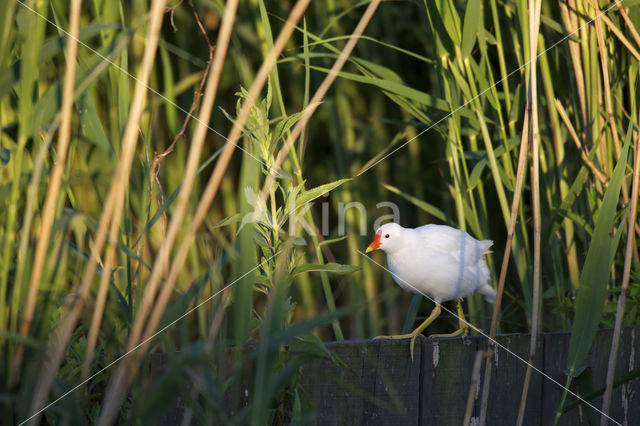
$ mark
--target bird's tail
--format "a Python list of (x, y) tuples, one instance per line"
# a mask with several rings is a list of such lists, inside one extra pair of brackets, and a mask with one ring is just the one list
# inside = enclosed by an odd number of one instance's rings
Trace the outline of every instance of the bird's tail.
[(496, 292), (490, 285), (486, 284), (484, 285), (478, 289), (478, 293), (482, 294), (487, 302), (491, 303), (495, 303), (496, 297)]
[(479, 242), (479, 246), (480, 252), (483, 256), (484, 255), (492, 253), (492, 251), (488, 249), (493, 245), (493, 241), (491, 240), (484, 240)]

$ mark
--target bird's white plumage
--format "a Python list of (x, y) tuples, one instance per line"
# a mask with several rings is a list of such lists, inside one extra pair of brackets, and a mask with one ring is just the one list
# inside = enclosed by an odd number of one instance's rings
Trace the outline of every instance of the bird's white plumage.
[(378, 248), (386, 251), (388, 265), (395, 281), (402, 288), (410, 292), (426, 294), (437, 303), (464, 298), (478, 292), (484, 296), (487, 301), (493, 303), (496, 296), (495, 290), (488, 285), (490, 274), (483, 255), (487, 254), (493, 242), (488, 240), (481, 241), (477, 240), (464, 231), (442, 225), (427, 225), (412, 229), (403, 227), (395, 223), (388, 223), (378, 228), (380, 244)]

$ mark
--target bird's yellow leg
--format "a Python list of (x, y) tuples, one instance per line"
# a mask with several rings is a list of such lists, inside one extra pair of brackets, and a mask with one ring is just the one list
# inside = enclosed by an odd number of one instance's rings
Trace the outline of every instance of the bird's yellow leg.
[(417, 336), (421, 335), (421, 332), (439, 316), (441, 311), (441, 306), (437, 302), (430, 315), (426, 318), (424, 322), (413, 331), (408, 334), (395, 335), (387, 336), (379, 336), (374, 339), (403, 339), (410, 338), (410, 350), (411, 358), (413, 361), (413, 356), (415, 341)]
[(468, 325), (465, 319), (463, 308), (460, 300), (457, 300), (456, 306), (457, 308), (457, 314), (459, 322), (459, 329), (451, 333), (443, 334), (434, 334), (428, 337), (454, 337), (460, 335), (464, 336), (468, 335), (469, 329)]

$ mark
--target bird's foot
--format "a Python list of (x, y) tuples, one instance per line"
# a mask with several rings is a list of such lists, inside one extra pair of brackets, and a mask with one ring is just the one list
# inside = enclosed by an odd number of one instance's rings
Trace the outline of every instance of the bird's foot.
[(411, 338), (414, 335), (410, 333), (408, 334), (390, 335), (386, 336), (388, 335), (377, 336), (372, 339), (373, 340), (390, 339), (395, 340)]
[(410, 345), (410, 354), (412, 362), (413, 362), (414, 358), (414, 346), (416, 338), (419, 336), (424, 339), (425, 337), (420, 333), (413, 333), (411, 338)]
[(429, 335), (429, 338), (451, 337), (461, 336), (463, 337), (467, 336), (469, 332), (469, 328), (467, 327), (463, 327), (451, 333), (439, 334), (433, 334)]
[(414, 358), (414, 351), (415, 341), (417, 337), (426, 338), (419, 332), (415, 333), (401, 334), (399, 335), (381, 336), (374, 337), (373, 340), (386, 339), (391, 339), (395, 340), (402, 339), (410, 339), (410, 354), (412, 362)]

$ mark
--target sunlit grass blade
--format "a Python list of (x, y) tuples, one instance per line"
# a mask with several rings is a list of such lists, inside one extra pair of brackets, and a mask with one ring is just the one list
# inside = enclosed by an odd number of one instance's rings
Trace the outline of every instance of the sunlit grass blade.
[(428, 213), (443, 222), (448, 224), (448, 221), (443, 211), (435, 206), (406, 193), (395, 187), (387, 184), (383, 184), (384, 187), (390, 191), (401, 196), (409, 201), (417, 207)]

